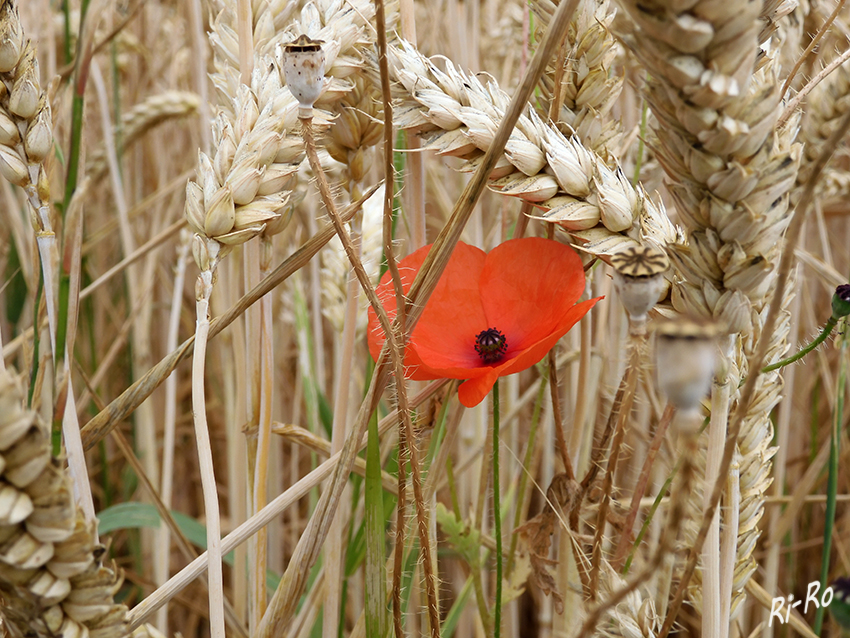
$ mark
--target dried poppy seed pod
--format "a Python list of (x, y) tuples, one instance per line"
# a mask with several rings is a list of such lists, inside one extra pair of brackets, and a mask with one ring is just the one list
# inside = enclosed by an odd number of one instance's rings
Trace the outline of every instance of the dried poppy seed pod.
[(716, 338), (721, 331), (716, 324), (708, 324), (685, 318), (676, 321), (664, 321), (656, 328), (656, 364), (658, 386), (680, 413), (676, 421), (678, 426), (689, 430), (698, 429), (700, 421), (699, 414), (700, 401), (708, 393), (716, 362)]
[(614, 283), (616, 289), (632, 323), (639, 325), (645, 323), (647, 313), (654, 307), (665, 287), (663, 275), (669, 268), (669, 261), (663, 252), (650, 246), (631, 246), (611, 256), (611, 263), (614, 268)]
[(298, 118), (308, 118), (312, 116), (313, 104), (322, 92), (325, 68), (325, 57), (321, 46), (324, 42), (320, 40), (313, 40), (306, 35), (301, 35), (294, 41), (284, 45), (282, 59), (286, 84), (292, 94), (299, 102)]

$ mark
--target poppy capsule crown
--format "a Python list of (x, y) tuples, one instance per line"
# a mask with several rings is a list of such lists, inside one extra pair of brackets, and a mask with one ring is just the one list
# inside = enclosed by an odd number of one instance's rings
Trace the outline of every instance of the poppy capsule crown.
[(611, 261), (614, 271), (614, 283), (621, 300), (631, 320), (640, 323), (645, 322), (647, 313), (655, 306), (665, 286), (663, 275), (669, 268), (669, 261), (663, 252), (650, 246), (632, 246), (613, 255)]
[(282, 61), (286, 84), (292, 94), (299, 102), (298, 117), (307, 118), (312, 116), (313, 105), (320, 95), (322, 90), (325, 71), (325, 58), (321, 40), (314, 40), (303, 34), (294, 41), (283, 46)]

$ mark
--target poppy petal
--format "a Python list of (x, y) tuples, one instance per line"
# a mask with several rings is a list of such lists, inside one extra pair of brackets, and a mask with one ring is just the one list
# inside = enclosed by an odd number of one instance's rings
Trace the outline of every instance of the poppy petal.
[(483, 369), (487, 371), (486, 374), (467, 380), (459, 386), (458, 393), (458, 398), (465, 407), (470, 408), (477, 406), (485, 398), (501, 375), (498, 372), (498, 368), (489, 367)]
[[(558, 340), (586, 314), (602, 297), (598, 297), (575, 305), (568, 310), (557, 331), (524, 349), (513, 358), (505, 361), (499, 365), (479, 368), (485, 372), (476, 376), (461, 384), (458, 393), (459, 398), (462, 404), (467, 407), (473, 407), (479, 404), (490, 391), (498, 378), (522, 371), (539, 362), (554, 347)], [(435, 372), (444, 373), (440, 370)]]
[(421, 318), (414, 330), (411, 340), (411, 344), (425, 365), (434, 370), (456, 370), (451, 374), (444, 375), (450, 378), (469, 378), (469, 373), (460, 373), (464, 369), (477, 369), (481, 367), (481, 359), (475, 350), (476, 336), (488, 327), (479, 289), (480, 274), (486, 260), (486, 254), (480, 249), (459, 241), (437, 286), (428, 301)]
[[(400, 261), (398, 265), (403, 292), (407, 294), (416, 276), (430, 249), (430, 244), (415, 251)], [(377, 361), (386, 338), (374, 309), (370, 306), (368, 310), (368, 320), (367, 337), (368, 347), (373, 359)], [(396, 316), (396, 297), (391, 275), (388, 271), (383, 275), (379, 284), (376, 288), (376, 292), (391, 322)], [(406, 377), (415, 380), (427, 380), (443, 378), (443, 375), (430, 373), (422, 363), (416, 352), (407, 346), (405, 358)]]
[(557, 330), (539, 341), (530, 345), (512, 359), (507, 361), (499, 376), (504, 376), (524, 370), (538, 363), (573, 326), (603, 297), (599, 297), (576, 304), (569, 309), (562, 319)]
[(507, 336), (508, 346), (507, 355), (523, 350), (560, 330), (566, 316), (584, 291), (585, 277), (581, 260), (572, 248), (552, 240), (532, 237), (505, 241), (489, 253), (481, 275), (481, 296), (488, 323), (497, 328)]

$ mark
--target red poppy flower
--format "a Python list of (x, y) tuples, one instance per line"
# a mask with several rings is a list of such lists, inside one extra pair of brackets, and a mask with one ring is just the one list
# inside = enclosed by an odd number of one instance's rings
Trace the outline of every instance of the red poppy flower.
[[(524, 238), (506, 241), (488, 253), (463, 243), (458, 243), (409, 340), (405, 359), (406, 377), (418, 380), (445, 378), (465, 379), (459, 390), (459, 398), (465, 406), (472, 407), (481, 402), (499, 377), (525, 370), (541, 360), (562, 336), (586, 314), (600, 298), (576, 303), (586, 287), (582, 261), (571, 248), (555, 241), (539, 238)], [(399, 263), (403, 289), (407, 293), (431, 246), (417, 250)], [(376, 360), (386, 338), (374, 312), (370, 307), (368, 338), (370, 352)], [(395, 315), (395, 296), (389, 272), (385, 274), (376, 290), (391, 320)]]

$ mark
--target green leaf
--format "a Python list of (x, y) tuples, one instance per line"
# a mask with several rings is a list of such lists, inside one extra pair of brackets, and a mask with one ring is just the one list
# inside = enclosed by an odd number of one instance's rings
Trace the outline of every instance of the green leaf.
[[(98, 530), (100, 534), (109, 534), (113, 532), (126, 529), (159, 528), (161, 523), (161, 518), (154, 505), (145, 503), (129, 502), (112, 506), (98, 513)], [(206, 551), (206, 527), (196, 520), (180, 512), (172, 510), (171, 514), (178, 527), (190, 543)], [(268, 569), (267, 574), (267, 587), (272, 591), (276, 590), (281, 577)], [(232, 551), (222, 558), (227, 565), (234, 566), (234, 555)]]
[(460, 554), (472, 569), (480, 569), (481, 565), (480, 550), (482, 546), (479, 531), (464, 521), (460, 520), (441, 503), (437, 503), (436, 510), (437, 521), (446, 537), (447, 542)]

